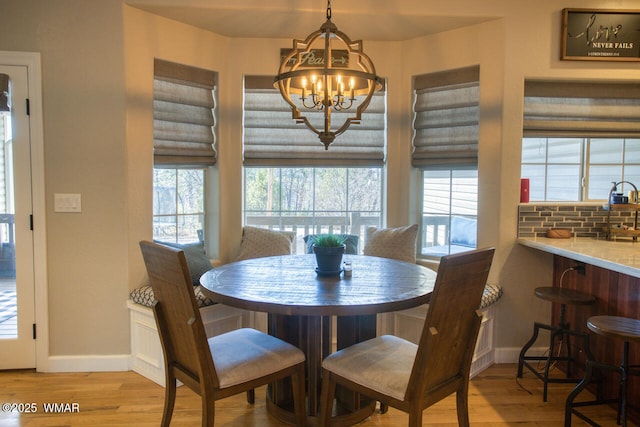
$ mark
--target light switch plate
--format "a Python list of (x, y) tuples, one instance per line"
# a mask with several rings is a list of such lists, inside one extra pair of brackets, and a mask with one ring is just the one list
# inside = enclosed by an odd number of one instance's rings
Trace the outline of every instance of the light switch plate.
[(54, 193), (54, 212), (66, 212), (77, 213), (81, 212), (81, 194), (72, 194)]

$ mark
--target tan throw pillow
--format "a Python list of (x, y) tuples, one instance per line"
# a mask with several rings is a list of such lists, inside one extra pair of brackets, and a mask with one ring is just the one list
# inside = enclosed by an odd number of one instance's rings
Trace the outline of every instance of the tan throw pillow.
[(418, 224), (414, 224), (409, 226), (394, 228), (378, 229), (375, 227), (368, 227), (366, 235), (365, 246), (363, 251), (364, 255), (369, 255), (399, 260), (414, 263), (416, 262), (416, 251)]
[(236, 260), (240, 260), (263, 257), (282, 255), (288, 255), (292, 253), (292, 249), (295, 236), (295, 232), (288, 232), (276, 231), (248, 226), (244, 226), (240, 252)]

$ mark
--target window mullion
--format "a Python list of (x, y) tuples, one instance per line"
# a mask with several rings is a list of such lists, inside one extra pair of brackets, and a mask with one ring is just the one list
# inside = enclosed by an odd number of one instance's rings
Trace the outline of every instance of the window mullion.
[(590, 138), (585, 138), (582, 145), (583, 155), (580, 157), (584, 159), (581, 165), (581, 201), (589, 200), (588, 193), (588, 187), (590, 172), (590, 168), (588, 167), (590, 164)]

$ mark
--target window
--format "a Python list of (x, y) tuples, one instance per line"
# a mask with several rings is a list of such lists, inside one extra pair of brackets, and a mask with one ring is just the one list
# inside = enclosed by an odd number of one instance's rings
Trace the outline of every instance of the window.
[[(521, 176), (530, 179), (530, 201), (596, 201), (606, 200), (613, 182), (628, 181), (640, 184), (640, 139), (564, 138), (524, 138), (523, 142)], [(619, 190), (632, 190), (623, 186)]]
[(422, 228), (421, 251), (422, 256), (438, 257), (452, 253), (467, 251), (476, 247), (477, 223), (477, 170), (425, 170), (422, 174)]
[(476, 247), (478, 175), (477, 168), (479, 112), (479, 66), (422, 75), (414, 78), (414, 132), (412, 164), (422, 170), (420, 254), (424, 256), (437, 258), (448, 254), (470, 250)]
[(210, 71), (156, 59), (154, 63), (154, 161), (153, 184), (153, 239), (181, 243), (203, 241), (206, 234), (206, 185), (207, 169), (216, 164), (215, 137), (215, 101), (217, 73)]
[(375, 94), (360, 123), (351, 125), (346, 133), (339, 135), (326, 151), (316, 134), (302, 124), (297, 124), (292, 120), (290, 108), (277, 90), (273, 88), (273, 77), (257, 76), (245, 76), (244, 89), (243, 153), (244, 175), (244, 224), (273, 229), (295, 231), (298, 237), (296, 251), (303, 254), (305, 246), (301, 241), (306, 234), (323, 233), (346, 233), (360, 235), (359, 251), (362, 250), (366, 227), (370, 225), (381, 226), (382, 219), (385, 142), (386, 99), (384, 91)]
[(153, 186), (153, 213), (154, 217), (153, 226), (153, 239), (182, 243), (204, 241), (204, 226), (205, 212), (204, 208), (205, 192), (205, 169), (154, 169)]
[[(530, 180), (530, 201), (599, 201), (606, 200), (613, 182), (628, 181), (636, 183), (640, 181), (640, 85), (633, 83), (526, 81), (525, 86), (521, 176)], [(627, 191), (633, 188), (624, 184), (618, 190)]]
[(327, 168), (259, 167), (246, 167), (244, 171), (245, 180), (244, 209), (244, 224), (273, 229), (295, 231), (297, 235), (296, 248), (298, 253), (304, 253), (305, 246), (301, 241), (305, 235), (318, 233), (355, 234), (360, 237), (359, 251), (362, 250), (367, 226), (380, 226), (382, 215), (382, 167), (358, 168), (328, 167)]

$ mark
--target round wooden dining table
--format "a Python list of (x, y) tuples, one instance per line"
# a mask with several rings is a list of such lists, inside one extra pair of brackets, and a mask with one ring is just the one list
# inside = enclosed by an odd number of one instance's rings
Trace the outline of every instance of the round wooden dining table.
[[(405, 309), (428, 303), (435, 282), (436, 272), (414, 263), (363, 255), (345, 255), (343, 259), (352, 263), (351, 277), (317, 275), (315, 256), (311, 255), (290, 255), (250, 259), (231, 263), (214, 268), (203, 275), (200, 280), (203, 292), (214, 301), (238, 308), (268, 313), (268, 332), (297, 346), (305, 352), (307, 368), (307, 412), (311, 425), (318, 412), (319, 406), (321, 365), (323, 358), (330, 354), (332, 345), (330, 318), (336, 315), (336, 349), (340, 349), (376, 336), (376, 314)], [(336, 394), (336, 407), (332, 425), (352, 425), (366, 418), (375, 409), (375, 402), (346, 390), (338, 390)], [(271, 414), (285, 422), (293, 422), (291, 389), (289, 385), (275, 383), (268, 387), (267, 406)]]

